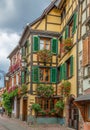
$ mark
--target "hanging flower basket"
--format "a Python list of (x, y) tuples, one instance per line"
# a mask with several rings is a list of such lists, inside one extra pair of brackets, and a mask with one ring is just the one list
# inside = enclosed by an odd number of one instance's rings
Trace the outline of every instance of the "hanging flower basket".
[(46, 49), (45, 49), (38, 51), (37, 55), (40, 61), (44, 62), (45, 63), (49, 62), (50, 60), (51, 62), (52, 55), (51, 51)]
[(70, 95), (71, 87), (71, 83), (69, 81), (65, 81), (61, 84), (60, 89), (61, 87), (61, 94), (66, 97)]
[(73, 43), (71, 38), (66, 38), (64, 41), (64, 49), (66, 50), (70, 50), (72, 46)]

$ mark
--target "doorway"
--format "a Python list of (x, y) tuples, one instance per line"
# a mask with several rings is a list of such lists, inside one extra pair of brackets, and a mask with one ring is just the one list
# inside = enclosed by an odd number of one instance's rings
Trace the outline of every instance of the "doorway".
[(23, 121), (27, 121), (27, 98), (23, 98)]
[(69, 104), (69, 122), (68, 123), (70, 124), (68, 124), (70, 128), (72, 128), (77, 129), (78, 127), (78, 110), (76, 106), (74, 104), (74, 98), (71, 98)]

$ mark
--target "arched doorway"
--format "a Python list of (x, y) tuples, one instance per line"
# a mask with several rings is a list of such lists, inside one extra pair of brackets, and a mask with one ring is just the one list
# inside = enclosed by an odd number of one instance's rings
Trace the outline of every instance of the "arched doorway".
[(69, 117), (68, 122), (68, 126), (71, 128), (77, 129), (78, 130), (78, 110), (74, 103), (75, 98), (74, 95), (72, 95), (70, 96), (68, 102), (69, 100), (68, 104), (69, 102), (68, 106), (69, 104), (69, 114), (68, 119)]

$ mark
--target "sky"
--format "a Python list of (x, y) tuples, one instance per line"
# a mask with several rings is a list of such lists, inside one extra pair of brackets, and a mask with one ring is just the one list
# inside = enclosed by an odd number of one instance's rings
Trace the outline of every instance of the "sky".
[[(8, 71), (9, 65), (9, 59), (7, 59), (7, 57), (14, 48), (18, 43), (22, 33), (27, 23), (30, 23), (41, 15), (44, 9), (50, 4), (51, 0), (0, 0), (0, 70), (2, 70), (6, 73)], [(3, 74), (0, 73), (0, 87), (2, 87), (4, 86), (3, 79)]]

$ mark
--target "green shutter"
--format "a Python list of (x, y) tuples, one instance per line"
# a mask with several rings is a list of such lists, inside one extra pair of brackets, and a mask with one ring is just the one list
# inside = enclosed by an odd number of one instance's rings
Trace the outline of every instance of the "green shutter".
[(32, 71), (32, 81), (38, 83), (39, 81), (39, 68), (37, 66), (33, 66)]
[(65, 39), (65, 30), (63, 33), (63, 37), (62, 35), (63, 39)]
[(64, 79), (67, 79), (67, 63), (64, 63)]
[(72, 34), (74, 34), (76, 30), (77, 17), (77, 13), (75, 13), (73, 17), (73, 25)]
[(68, 38), (68, 37), (69, 33), (68, 35), (69, 31), (69, 26), (67, 25), (65, 29), (65, 39)]
[(33, 51), (36, 52), (39, 50), (39, 37), (37, 36), (33, 36)]
[(51, 40), (51, 47), (52, 53), (57, 54), (58, 52), (58, 40), (54, 38)]
[(21, 83), (24, 84), (25, 82), (25, 72), (23, 70), (21, 73)]
[(57, 69), (55, 68), (51, 68), (51, 74), (50, 75), (51, 79), (51, 83), (56, 83), (57, 81)]
[(60, 82), (62, 79), (62, 66), (60, 66)]
[(64, 79), (64, 64), (62, 64), (62, 79)]
[(29, 40), (27, 40), (26, 43), (27, 49), (27, 53), (29, 53)]
[(22, 56), (25, 56), (25, 47), (22, 47)]
[(70, 76), (73, 76), (73, 56), (71, 56), (70, 59)]

